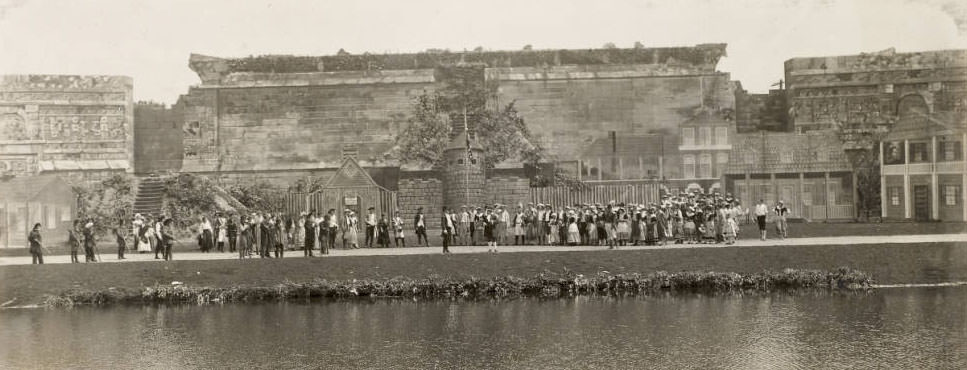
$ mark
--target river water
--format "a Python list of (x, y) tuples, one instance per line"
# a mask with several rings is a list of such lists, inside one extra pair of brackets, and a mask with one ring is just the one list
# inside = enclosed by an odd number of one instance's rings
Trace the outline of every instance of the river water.
[(701, 368), (742, 369), (853, 368), (967, 368), (967, 287), (938, 288), (888, 288), (866, 293), (836, 293), (822, 292), (741, 296), (670, 295), (665, 297), (534, 299), (475, 302), (377, 300), (362, 302), (239, 304), (200, 306), (171, 306), (0, 310), (0, 367), (14, 369), (49, 368), (171, 368), (364, 368), (381, 369), (404, 368), (518, 368), (522, 369)]

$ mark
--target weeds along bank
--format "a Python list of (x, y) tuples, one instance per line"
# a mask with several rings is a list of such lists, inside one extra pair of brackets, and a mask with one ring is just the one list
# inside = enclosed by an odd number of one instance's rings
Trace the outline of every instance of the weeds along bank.
[(402, 298), (423, 300), (444, 299), (484, 299), (526, 297), (554, 298), (580, 295), (597, 296), (626, 295), (653, 295), (671, 293), (728, 293), (743, 292), (760, 293), (807, 290), (837, 290), (852, 291), (870, 289), (874, 281), (867, 273), (843, 267), (833, 271), (787, 269), (781, 272), (764, 272), (749, 274), (709, 272), (688, 272), (670, 273), (662, 271), (650, 274), (614, 274), (603, 272), (587, 276), (566, 271), (561, 273), (544, 272), (529, 278), (511, 276), (482, 279), (471, 278), (461, 279), (433, 276), (422, 279), (399, 277), (394, 278), (333, 281), (320, 279), (301, 283), (287, 282), (264, 286), (242, 286), (220, 287), (191, 286), (177, 283), (138, 288), (112, 288), (100, 290), (68, 290), (61, 294), (44, 296), (42, 307), (68, 307), (78, 305), (143, 304), (199, 304), (324, 299)]

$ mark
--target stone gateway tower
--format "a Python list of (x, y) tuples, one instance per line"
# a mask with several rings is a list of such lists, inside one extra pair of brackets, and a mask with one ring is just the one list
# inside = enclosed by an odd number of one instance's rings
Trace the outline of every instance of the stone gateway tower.
[(486, 182), (483, 157), (483, 151), (471, 133), (461, 127), (455, 129), (456, 133), (452, 136), (451, 140), (444, 153), (445, 162), (443, 169), (444, 206), (457, 210), (462, 206), (478, 206), (484, 204), (486, 197), (486, 191), (485, 186)]

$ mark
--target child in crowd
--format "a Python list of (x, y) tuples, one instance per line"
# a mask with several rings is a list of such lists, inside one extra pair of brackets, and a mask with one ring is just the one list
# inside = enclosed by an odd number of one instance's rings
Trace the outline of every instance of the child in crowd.
[(724, 228), (724, 232), (725, 240), (727, 245), (731, 245), (735, 243), (736, 237), (738, 233), (738, 226), (734, 218), (730, 215), (726, 215), (726, 220)]

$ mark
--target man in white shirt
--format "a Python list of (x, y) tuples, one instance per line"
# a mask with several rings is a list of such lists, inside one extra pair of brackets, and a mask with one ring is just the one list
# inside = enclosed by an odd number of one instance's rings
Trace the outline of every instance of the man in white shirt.
[(500, 244), (506, 244), (506, 240), (508, 232), (508, 227), (507, 227), (510, 222), (510, 215), (506, 208), (499, 204), (498, 209), (499, 214), (498, 223), (498, 227), (497, 227)]
[(429, 246), (426, 233), (425, 216), (423, 213), (423, 208), (421, 207), (417, 209), (417, 213), (414, 217), (414, 221), (415, 233), (417, 235), (418, 239), (417, 245), (420, 245), (421, 240), (426, 247), (430, 247)]
[(470, 214), (467, 210), (467, 206), (462, 206), (461, 209), (462, 210), (459, 216), (459, 228), (456, 230), (455, 235), (460, 241), (456, 240), (457, 239), (453, 240), (455, 245), (469, 245), (470, 229), (470, 221), (471, 219)]
[(766, 217), (768, 213), (768, 208), (765, 203), (761, 198), (755, 208), (755, 214), (757, 222), (760, 232), (760, 240), (765, 241), (767, 233), (766, 226)]
[(376, 226), (377, 221), (376, 216), (374, 212), (374, 207), (369, 207), (368, 212), (365, 223), (366, 231), (365, 242), (366, 248), (372, 248), (372, 243), (375, 238)]

